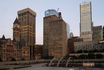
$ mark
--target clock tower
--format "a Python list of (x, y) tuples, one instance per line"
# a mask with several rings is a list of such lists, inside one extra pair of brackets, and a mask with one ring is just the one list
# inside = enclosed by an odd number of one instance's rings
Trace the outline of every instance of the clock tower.
[(16, 41), (20, 41), (20, 25), (18, 19), (16, 18), (13, 24), (13, 40), (15, 37)]

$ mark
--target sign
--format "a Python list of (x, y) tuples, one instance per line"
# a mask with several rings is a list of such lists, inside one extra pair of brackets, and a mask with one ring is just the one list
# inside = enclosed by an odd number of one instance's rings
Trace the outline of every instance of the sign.
[(50, 12), (48, 11), (46, 11), (46, 14)]
[(99, 41), (100, 44), (104, 43), (104, 41)]

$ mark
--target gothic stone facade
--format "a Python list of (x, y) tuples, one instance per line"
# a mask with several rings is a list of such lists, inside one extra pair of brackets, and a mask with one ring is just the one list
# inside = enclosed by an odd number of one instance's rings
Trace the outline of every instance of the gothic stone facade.
[[(15, 60), (21, 60), (21, 58), (25, 58), (23, 59), (28, 60), (30, 59), (30, 49), (26, 44), (24, 40), (22, 40), (18, 42), (17, 43), (15, 39), (11, 40), (9, 37), (9, 39), (5, 39), (4, 34), (2, 38), (0, 38), (0, 56), (3, 62), (4, 61), (11, 61), (13, 57)], [(24, 44), (24, 45), (23, 46), (23, 44)]]

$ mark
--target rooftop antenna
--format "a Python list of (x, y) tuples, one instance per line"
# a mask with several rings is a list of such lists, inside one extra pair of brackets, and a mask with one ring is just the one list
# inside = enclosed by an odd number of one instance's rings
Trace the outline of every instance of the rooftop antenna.
[(57, 13), (59, 9), (58, 7), (57, 11)]

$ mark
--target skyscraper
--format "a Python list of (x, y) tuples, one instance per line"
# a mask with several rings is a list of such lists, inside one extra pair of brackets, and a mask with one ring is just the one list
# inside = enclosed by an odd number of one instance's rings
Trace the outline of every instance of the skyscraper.
[(93, 25), (92, 20), (92, 13), (91, 6), (91, 2), (85, 2), (81, 4), (80, 5), (80, 35), (82, 39), (83, 37), (83, 41), (92, 41), (92, 33), (93, 35), (92, 28)]
[(70, 38), (70, 27), (68, 23), (66, 23), (66, 27), (67, 33), (67, 38)]
[(102, 26), (93, 26), (93, 41), (102, 40), (103, 40), (103, 30)]
[(35, 54), (33, 53), (35, 53), (33, 49), (34, 49), (35, 45), (35, 27), (36, 17), (36, 13), (30, 9), (28, 8), (18, 11), (18, 19), (20, 23), (20, 40), (23, 39), (27, 42), (28, 46), (30, 46), (30, 58), (33, 59), (35, 58)]
[(50, 15), (52, 16), (48, 16), (43, 18), (43, 29), (44, 27), (43, 31), (44, 29), (43, 34), (44, 35), (43, 38), (44, 36), (43, 41), (43, 45), (44, 43), (43, 48), (43, 54), (44, 56), (48, 56), (48, 52), (49, 42), (49, 32), (50, 34), (49, 29), (49, 23), (50, 21), (54, 21), (60, 19), (55, 15)]
[(63, 21), (65, 20), (59, 19), (61, 20), (56, 20), (49, 22), (49, 33), (50, 31), (49, 36), (49, 41), (48, 45), (49, 49), (49, 56), (53, 56), (59, 58), (66, 56), (67, 52), (67, 33), (65, 32), (67, 32), (66, 28), (67, 26), (65, 22)]
[(103, 41), (104, 39), (104, 25), (103, 27)]

